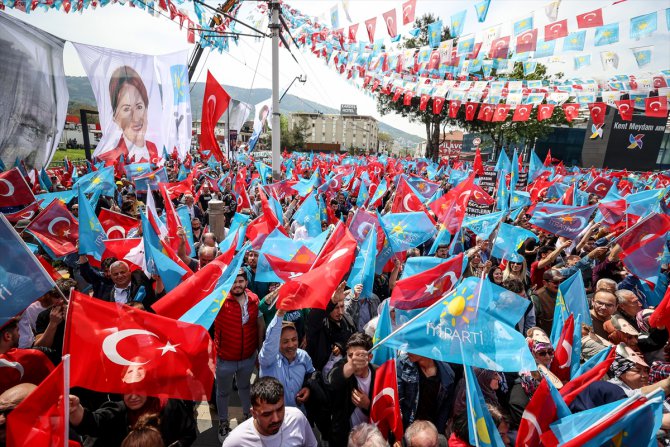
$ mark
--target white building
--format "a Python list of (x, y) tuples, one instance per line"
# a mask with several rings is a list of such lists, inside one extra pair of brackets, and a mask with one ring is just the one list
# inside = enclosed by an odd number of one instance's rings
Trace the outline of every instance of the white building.
[(308, 125), (306, 135), (306, 142), (314, 144), (339, 144), (343, 152), (352, 147), (373, 152), (378, 151), (378, 136), (379, 128), (377, 120), (371, 116), (310, 113), (299, 112), (288, 114), (288, 127), (290, 132), (300, 121), (305, 121)]

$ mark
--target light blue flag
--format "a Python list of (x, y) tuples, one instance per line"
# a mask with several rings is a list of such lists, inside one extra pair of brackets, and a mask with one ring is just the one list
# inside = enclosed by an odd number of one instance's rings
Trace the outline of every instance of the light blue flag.
[(528, 307), (529, 301), (509, 291), (491, 283), (487, 278), (482, 282), (479, 278), (469, 277), (441, 299), (395, 331), (378, 345), (392, 348), (442, 361), (463, 364), (496, 371), (525, 371), (534, 370), (536, 366), (524, 336), (514, 328)]
[(661, 189), (647, 190), (627, 195), (625, 199), (628, 206), (627, 212), (639, 216), (644, 216), (653, 212), (660, 212), (660, 202), (666, 193), (666, 188)]
[(178, 174), (177, 181), (181, 181), (185, 180), (188, 176), (188, 172), (184, 164), (181, 164), (179, 168)]
[(505, 214), (504, 210), (491, 213), (472, 217), (466, 216), (463, 222), (463, 226), (476, 234), (479, 238), (488, 239), (493, 231), (494, 231), (502, 220)]
[(654, 12), (640, 16), (634, 17), (630, 19), (630, 38), (637, 40), (652, 34), (657, 30), (658, 22), (658, 14), (655, 10)]
[(146, 252), (152, 259), (156, 269), (163, 282), (165, 288), (168, 292), (174, 289), (183, 281), (184, 277), (189, 272), (182, 267), (150, 243), (146, 243), (144, 245)]
[(35, 196), (37, 202), (38, 201), (43, 200), (41, 206), (44, 210), (49, 204), (55, 200), (60, 200), (64, 203), (69, 203), (75, 196), (76, 192), (73, 190), (68, 190), (66, 191), (61, 191), (49, 193), (39, 194)]
[(530, 30), (533, 29), (533, 15), (519, 20), (513, 23), (513, 28), (514, 36), (518, 36), (518, 35)]
[(556, 40), (549, 41), (538, 41), (534, 55), (535, 58), (549, 57), (554, 55), (555, 47)]
[(228, 251), (232, 246), (235, 241), (236, 237), (238, 242), (236, 245), (236, 251), (239, 243), (240, 236), (240, 232), (243, 227), (238, 227), (235, 231), (229, 230), (227, 236), (218, 244), (218, 248), (221, 253)]
[(394, 257), (394, 253), (392, 248), (389, 242), (388, 238), (384, 237), (384, 242), (381, 249), (378, 254), (375, 266), (375, 274), (381, 274), (386, 264)]
[(449, 245), (451, 240), (451, 235), (446, 228), (439, 230), (439, 231), (429, 251), (428, 255), (435, 255), (437, 248), (441, 245)]
[(509, 191), (506, 184), (506, 180), (504, 171), (498, 171), (502, 174), (499, 175), (497, 192), (497, 201), (496, 206), (498, 210), (503, 211), (509, 211), (509, 202), (510, 196)]
[(589, 359), (578, 368), (576, 372), (571, 378), (573, 379), (580, 376), (585, 373), (589, 371), (606, 359), (609, 354), (614, 347), (610, 346), (602, 350)]
[(277, 229), (274, 229), (268, 236), (263, 243), (259, 251), (259, 256), (256, 271), (256, 280), (262, 282), (277, 282), (282, 283), (284, 282), (280, 277), (276, 275), (273, 269), (265, 256), (267, 254), (275, 256), (286, 261), (292, 260), (292, 258), (304, 244), (300, 241), (296, 241), (286, 236)]
[(383, 178), (379, 184), (372, 197), (372, 198), (369, 203), (370, 205), (374, 205), (377, 201), (381, 199), (388, 189), (386, 178)]
[(375, 266), (377, 251), (376, 243), (377, 241), (377, 232), (375, 227), (373, 226), (366, 236), (360, 247), (350, 274), (348, 278), (347, 283), (352, 287), (358, 284), (363, 284), (363, 290), (361, 293), (361, 299), (370, 298), (372, 295), (375, 271)]
[(518, 180), (519, 176), (518, 157), (517, 150), (515, 147), (512, 157), (510, 161), (511, 166), (510, 189), (510, 196), (514, 192), (516, 188), (516, 184)]
[(494, 170), (499, 172), (503, 171), (507, 173), (511, 172), (512, 166), (509, 158), (506, 152), (503, 147), (501, 150)]
[(310, 237), (317, 237), (321, 232), (321, 217), (319, 207), (313, 193), (309, 194), (295, 213), (293, 219), (301, 225), (305, 226)]
[(367, 185), (365, 181), (363, 181), (360, 186), (357, 198), (356, 205), (358, 208), (363, 207), (363, 206), (369, 197)]
[(123, 166), (128, 179), (133, 180), (137, 177), (151, 172), (151, 163), (134, 163)]
[(246, 244), (233, 258), (230, 264), (223, 274), (217, 286), (211, 294), (204, 298), (178, 319), (182, 321), (194, 324), (199, 324), (207, 330), (210, 328), (223, 305), (237, 276), (237, 274), (243, 263), (246, 252), (250, 245)]
[(583, 51), (585, 45), (586, 29), (581, 31), (573, 32), (564, 38), (563, 43), (563, 52), (572, 51)]
[(50, 191), (53, 186), (53, 185), (49, 176), (45, 170), (43, 166), (42, 168), (39, 175), (39, 181), (45, 191)]
[(464, 39), (459, 39), (457, 46), (457, 55), (460, 56), (465, 55), (469, 55), (474, 50), (475, 37)]
[(487, 15), (491, 0), (482, 0), (474, 4), (474, 8), (475, 8), (477, 14), (478, 20), (480, 23), (485, 21)]
[(98, 219), (93, 208), (85, 196), (81, 188), (78, 195), (79, 211), (79, 255), (91, 255), (95, 259), (101, 262), (105, 247), (104, 242), (107, 238), (106, 234)]
[(591, 64), (591, 55), (589, 54), (587, 55), (576, 56), (574, 59), (574, 68), (577, 70), (583, 67), (590, 66)]
[(443, 258), (439, 258), (432, 256), (420, 256), (416, 257), (412, 257), (407, 259), (405, 264), (400, 278), (402, 279), (411, 276), (421, 273), (442, 263), (447, 261), (448, 259)]
[(315, 170), (310, 179), (306, 180), (307, 179), (302, 179), (296, 184), (291, 187), (302, 197), (305, 197), (311, 193), (314, 189), (318, 188), (319, 184), (318, 175), (318, 170)]
[(607, 45), (615, 43), (619, 41), (619, 22), (597, 27), (595, 31), (594, 46), (600, 46)]
[[(392, 325), (389, 306), (391, 301), (387, 299), (383, 301), (373, 339), (373, 344), (375, 344), (389, 335), (392, 331)], [(371, 363), (375, 365), (380, 365), (393, 358), (396, 358), (397, 354), (396, 350), (389, 348), (385, 346), (381, 346), (373, 351)]]
[(553, 384), (552, 381), (545, 376), (545, 379), (550, 392), (550, 395), (556, 407), (556, 415), (558, 419), (569, 416), (572, 414), (560, 393)]
[(490, 413), (487, 408), (485, 399), (476, 376), (470, 366), (464, 366), (467, 403), (467, 412), (469, 409), (468, 422), (469, 439), (470, 445), (484, 447), (503, 447), (505, 446)]
[(175, 209), (180, 223), (184, 230), (186, 234), (187, 238), (190, 242), (190, 250), (189, 257), (196, 257), (195, 242), (193, 238), (193, 233), (190, 214), (189, 215), (188, 209), (185, 205), (181, 205)]
[(442, 39), (442, 20), (438, 20), (428, 25), (427, 30), (428, 43), (430, 47), (434, 48), (438, 47)]
[(537, 155), (534, 150), (531, 153), (529, 165), (529, 175), (528, 182), (530, 183), (534, 181), (543, 172), (544, 168), (543, 162)]
[(539, 242), (539, 238), (532, 232), (523, 228), (505, 223), (501, 223), (495, 240), (493, 245), (492, 254), (493, 257), (504, 259), (514, 262), (520, 262), (523, 258), (518, 252), (525, 240), (529, 238), (532, 238)]
[(530, 193), (523, 191), (514, 191), (511, 193), (510, 206), (510, 210), (516, 210), (531, 204)]
[(450, 19), (450, 33), (452, 37), (459, 37), (462, 33), (464, 26), (467, 13), (467, 9), (459, 12), (452, 15)]
[(110, 166), (83, 176), (73, 185), (72, 190), (76, 193), (79, 189), (83, 190), (85, 194), (89, 194), (98, 191), (107, 196), (113, 197), (116, 191), (116, 187), (114, 179), (114, 168)]
[(247, 214), (235, 213), (232, 220), (230, 225), (229, 232), (235, 232), (238, 228), (240, 229), (237, 250), (241, 250), (246, 234), (246, 230), (250, 220), (250, 218)]
[(559, 285), (558, 290), (555, 307), (552, 328), (550, 336), (551, 341), (554, 346), (558, 343), (564, 323), (572, 312), (575, 316), (575, 321), (579, 318), (588, 325), (593, 325), (588, 306), (588, 300), (585, 293), (583, 277), (579, 269), (577, 272), (565, 280)]
[(425, 242), (435, 235), (437, 231), (434, 224), (425, 212), (408, 212), (404, 213), (390, 213), (383, 216), (379, 217), (379, 222), (387, 238), (394, 253), (398, 253), (418, 246)]

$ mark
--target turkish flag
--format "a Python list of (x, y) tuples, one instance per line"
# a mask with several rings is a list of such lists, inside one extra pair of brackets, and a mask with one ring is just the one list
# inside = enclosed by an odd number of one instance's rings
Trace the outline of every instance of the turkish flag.
[(39, 385), (7, 415), (6, 434), (6, 441), (8, 446), (65, 446), (69, 436), (69, 426), (66, 421), (69, 398), (69, 388), (66, 383), (65, 365), (70, 362), (69, 357), (65, 357), (61, 363), (46, 377), (42, 382), (27, 382)]
[(233, 243), (230, 248), (185, 280), (155, 303), (151, 308), (158, 314), (176, 320), (180, 318), (190, 309), (213, 292), (218, 282), (233, 259), (237, 244)]
[(596, 194), (599, 198), (604, 198), (607, 193), (613, 184), (613, 182), (607, 178), (600, 176), (598, 176), (586, 187), (585, 192)]
[(414, 22), (415, 14), (416, 0), (408, 0), (402, 4), (403, 25), (407, 25)]
[(423, 211), (424, 207), (422, 202), (413, 191), (403, 176), (400, 180), (394, 195), (394, 199), (391, 211), (392, 213), (411, 212)]
[(467, 121), (471, 121), (474, 119), (477, 108), (479, 105), (479, 103), (469, 102), (465, 104), (465, 120)]
[(546, 166), (547, 167), (552, 165), (552, 158), (551, 154), (550, 149), (549, 149), (545, 158), (544, 162), (544, 166)]
[[(165, 183), (159, 183), (159, 187), (164, 203), (164, 215), (165, 217), (168, 235), (167, 240), (168, 245), (175, 251), (178, 251), (181, 240), (177, 235), (178, 230), (182, 225), (173, 203), (170, 199)], [(190, 243), (186, 237), (185, 245), (186, 253), (190, 253), (192, 241)]]
[(202, 126), (200, 138), (200, 150), (209, 150), (214, 157), (219, 161), (223, 161), (224, 156), (215, 137), (214, 130), (219, 119), (228, 107), (231, 97), (208, 70), (207, 79), (203, 101), (202, 116)]
[(562, 106), (566, 119), (568, 122), (572, 122), (574, 119), (578, 117), (579, 113), (579, 104), (575, 103), (564, 103)]
[(15, 224), (20, 220), (25, 219), (31, 220), (33, 218), (39, 213), (40, 209), (40, 204), (44, 201), (40, 200), (39, 202), (35, 202), (20, 210), (14, 213), (4, 214), (5, 217), (10, 223)]
[(285, 260), (270, 254), (265, 253), (261, 256), (265, 256), (274, 273), (285, 282), (297, 277), (309, 271), (313, 263), (314, 259), (309, 262), (302, 262), (294, 260)]
[(395, 38), (397, 34), (396, 11), (394, 7), (393, 9), (383, 14), (383, 17), (386, 24), (388, 33), (391, 38)]
[(468, 202), (473, 193), (474, 174), (450, 190), (444, 195), (438, 199), (430, 203), (429, 207), (437, 217), (437, 220), (443, 224), (443, 228), (446, 228), (451, 234), (455, 234), (460, 229), (466, 210)]
[(30, 187), (21, 173), (18, 168), (15, 167), (8, 171), (0, 173), (0, 201), (0, 207), (8, 207), (23, 206), (31, 204), (36, 200)]
[(463, 270), (463, 252), (445, 262), (420, 273), (402, 279), (398, 281), (393, 289), (391, 297), (391, 305), (398, 309), (405, 310), (410, 310), (427, 307), (432, 305), (454, 287), (460, 278)]
[(591, 118), (594, 124), (599, 125), (603, 125), (607, 111), (607, 107), (606, 103), (602, 102), (597, 102), (588, 104), (589, 109)]
[(53, 371), (54, 366), (45, 354), (41, 351), (34, 349), (23, 349), (11, 348), (7, 352), (0, 354), (0, 367), (2, 367), (2, 374), (0, 374), (0, 394), (14, 386), (23, 383), (39, 384)]
[(508, 114), (511, 107), (509, 104), (498, 104), (495, 109), (493, 116), (492, 122), (504, 122), (506, 119)]
[(538, 30), (535, 28), (524, 32), (518, 35), (516, 41), (516, 52), (520, 54), (526, 52), (535, 51), (536, 49), (538, 33)]
[(670, 217), (664, 214), (653, 213), (642, 219), (633, 226), (629, 228), (621, 235), (617, 241), (624, 254), (628, 255), (641, 248), (670, 231)]
[(510, 36), (504, 36), (506, 37), (499, 38), (492, 41), (491, 46), (489, 53), (489, 59), (503, 58), (507, 58), (509, 50)]
[(615, 358), (616, 354), (616, 349), (611, 349), (611, 350), (607, 357), (599, 364), (594, 367), (590, 370), (578, 376), (564, 385), (559, 391), (564, 400), (567, 405), (570, 405), (574, 400), (586, 387), (592, 383), (600, 380), (607, 373)]
[(533, 106), (532, 104), (527, 104), (525, 105), (517, 105), (513, 117), (513, 122), (524, 122), (528, 120), (530, 116)]
[[(472, 184), (472, 193), (470, 197), (470, 201), (472, 201), (480, 205), (491, 205), (495, 203), (495, 199), (485, 191), (477, 184)], [(476, 163), (476, 157), (475, 160), (475, 165), (472, 170), (476, 173), (477, 172)], [(481, 161), (481, 155), (480, 158)], [(482, 170), (483, 173), (483, 167)]]
[[(448, 114), (449, 118), (456, 118), (458, 114), (461, 105), (461, 101), (459, 100), (450, 100), (449, 103), (449, 110)], [(472, 113), (474, 116), (474, 109)], [(470, 120), (472, 119), (471, 117)]]
[(405, 90), (403, 100), (403, 105), (408, 106), (412, 105), (411, 104), (412, 99), (414, 95), (414, 92), (410, 90)]
[(649, 117), (667, 118), (668, 114), (667, 97), (663, 96), (658, 96), (654, 97), (645, 98), (645, 115)]
[(166, 187), (169, 193), (170, 199), (178, 198), (182, 194), (189, 194), (193, 192), (193, 177), (191, 172), (184, 180), (177, 182), (165, 183)]
[(403, 89), (399, 87), (397, 87), (394, 92), (394, 94), (392, 98), (392, 102), (397, 102), (402, 94), (403, 94)]
[(549, 24), (545, 26), (544, 39), (545, 41), (549, 41), (568, 36), (568, 30), (567, 19), (565, 19), (560, 21)]
[(537, 115), (537, 120), (540, 121), (546, 120), (551, 118), (555, 106), (552, 104), (540, 104), (539, 106), (538, 104)]
[(576, 16), (577, 23), (578, 29), (597, 27), (603, 26), (602, 9), (598, 9), (593, 11), (582, 14)]
[(348, 29), (348, 34), (349, 42), (352, 43), (356, 42), (356, 36), (359, 24), (357, 22), (356, 24), (350, 25)]
[(668, 86), (664, 76), (653, 76), (653, 86), (655, 89), (660, 88), (666, 87)]
[[(201, 326), (175, 320), (124, 305), (106, 302), (72, 291), (69, 305), (63, 351), (71, 355), (71, 384), (100, 392), (126, 394), (138, 394), (199, 401), (208, 399), (212, 389), (216, 359), (215, 349), (207, 330)], [(96, 365), (96, 373), (91, 375), (91, 365)]]
[(445, 98), (443, 97), (434, 96), (433, 99), (432, 103), (433, 109), (433, 113), (437, 115), (441, 114), (445, 101)]
[(573, 314), (571, 314), (564, 322), (560, 337), (557, 344), (554, 357), (551, 363), (550, 368), (551, 372), (564, 382), (569, 381), (572, 361), (574, 330), (574, 318)]
[(397, 381), (396, 363), (395, 359), (390, 359), (382, 364), (376, 371), (371, 403), (370, 406), (370, 422), (376, 426), (381, 432), (385, 439), (389, 440), (389, 433), (393, 433), (395, 439), (399, 440), (403, 439), (403, 431), (402, 416), (400, 411)]
[(522, 415), (517, 434), (517, 446), (530, 447), (538, 447), (541, 445), (540, 440), (541, 435), (549, 429), (549, 425), (556, 420), (556, 414), (557, 410), (556, 405), (550, 393), (546, 378), (543, 378), (527, 405)]
[(251, 205), (249, 197), (246, 188), (246, 182), (243, 176), (238, 173), (234, 186), (234, 190), (236, 198), (237, 207), (236, 211), (240, 212), (245, 209), (251, 210)]
[(102, 208), (98, 217), (100, 223), (109, 239), (120, 239), (125, 238), (130, 231), (140, 225), (139, 221), (126, 215), (109, 210), (105, 208)]
[(126, 262), (129, 266), (131, 271), (138, 270), (146, 270), (146, 264), (143, 238), (125, 238), (123, 239), (108, 239), (104, 241), (105, 246), (105, 250), (102, 256), (102, 259), (113, 257)]
[(630, 99), (628, 100), (621, 100), (615, 101), (615, 103), (619, 112), (621, 119), (627, 121), (631, 121), (633, 116), (634, 106), (634, 100)]
[(328, 302), (350, 268), (355, 258), (355, 253), (357, 245), (356, 241), (344, 224), (340, 222), (326, 242), (318, 258), (308, 272), (290, 280), (280, 287), (276, 307), (285, 310), (295, 310), (307, 308), (314, 308), (325, 309)]
[(57, 257), (62, 257), (67, 255), (76, 251), (76, 246), (78, 238), (78, 225), (77, 220), (70, 212), (60, 200), (54, 200), (30, 223), (26, 229), (36, 237)]
[(421, 111), (425, 111), (427, 108), (428, 100), (430, 99), (430, 95), (426, 94), (421, 94), (420, 99), (419, 110)]
[(494, 114), (494, 108), (492, 104), (483, 104), (479, 111), (477, 118), (478, 120), (483, 121), (489, 122), (493, 120), (492, 119)]
[(376, 26), (376, 17), (371, 18), (365, 21), (366, 29), (369, 39), (370, 43), (374, 43), (374, 38)]

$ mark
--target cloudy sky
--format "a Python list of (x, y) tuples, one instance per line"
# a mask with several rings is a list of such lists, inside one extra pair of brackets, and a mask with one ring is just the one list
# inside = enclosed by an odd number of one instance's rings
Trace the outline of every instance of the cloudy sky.
[[(668, 0), (629, 0), (613, 6), (613, 0), (562, 0), (557, 20), (568, 19), (569, 31), (577, 31), (575, 15), (603, 7), (604, 24), (620, 21), (620, 43), (601, 47), (593, 47), (593, 29), (587, 30), (586, 52), (560, 54), (561, 42), (556, 45), (558, 55), (563, 56), (563, 60), (550, 64), (550, 72), (563, 72), (567, 75), (605, 79), (617, 74), (644, 74), (670, 68), (670, 35), (666, 23), (665, 9), (669, 6)], [(148, 54), (160, 54), (192, 48), (186, 41), (186, 31), (167, 18), (151, 16), (144, 11), (125, 5), (115, 4), (94, 10), (87, 10), (82, 13), (67, 14), (57, 11), (33, 12), (29, 15), (9, 10), (9, 14), (69, 41)], [(343, 103), (357, 103), (359, 113), (373, 115), (396, 127), (423, 137), (425, 133), (423, 126), (410, 123), (398, 116), (380, 117), (376, 110), (374, 98), (359, 89), (311, 54), (292, 50), (299, 63), (294, 61), (285, 49), (280, 49), (280, 86), (283, 90), (296, 75), (307, 75), (307, 84), (294, 83), (291, 94), (336, 108)], [(271, 39), (242, 38), (238, 46), (232, 45), (229, 53), (204, 53), (196, 73), (198, 81), (204, 81), (208, 68), (221, 83), (249, 89), (271, 87)], [(492, 0), (487, 18), (483, 24), (477, 22), (472, 0), (417, 0), (417, 17), (429, 11), (448, 24), (451, 14), (467, 9), (467, 18), (463, 35), (474, 34), (478, 41), (488, 27), (501, 25), (501, 36), (510, 35), (512, 22), (534, 14), (535, 27), (540, 27), (540, 38), (548, 21), (544, 11), (545, 0)], [(307, 14), (321, 17), (329, 22), (330, 10), (338, 5), (341, 28), (378, 16), (376, 38), (388, 37), (381, 15), (395, 7), (399, 17), (402, 1), (349, 0), (349, 10), (352, 22), (347, 21), (341, 2), (317, 0), (294, 0), (287, 3)], [(658, 30), (653, 36), (639, 40), (629, 38), (629, 18), (658, 10)], [(73, 47), (68, 43), (64, 54), (66, 75), (84, 76), (85, 72)], [(630, 48), (654, 45), (652, 63), (642, 69), (637, 68)], [(620, 61), (617, 71), (605, 71), (600, 61), (600, 51), (616, 51)], [(575, 71), (573, 67), (573, 56), (591, 53), (592, 65)], [(257, 2), (249, 1), (244, 5), (239, 18), (244, 19)], [(368, 39), (363, 26), (359, 26), (358, 39)], [(187, 2), (182, 6), (188, 10), (192, 6)], [(401, 33), (408, 29), (400, 27)]]

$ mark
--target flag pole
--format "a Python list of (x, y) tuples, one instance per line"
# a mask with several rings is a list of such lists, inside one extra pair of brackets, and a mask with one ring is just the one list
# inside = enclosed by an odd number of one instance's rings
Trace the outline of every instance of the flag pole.
[[(476, 447), (479, 447), (479, 438), (477, 428), (472, 409), (473, 405), (470, 388), (471, 384), (469, 383), (468, 376), (469, 375), (466, 371), (464, 375), (465, 380), (466, 390), (466, 404), (468, 415), (468, 419), (470, 424), (472, 424), (472, 430), (475, 435), (475, 443)], [(461, 341), (460, 343), (461, 355), (464, 367), (465, 368), (472, 368), (466, 364), (465, 366), (465, 361), (463, 351), (463, 346)]]
[(63, 395), (64, 417), (64, 431), (63, 435), (64, 443), (64, 447), (69, 447), (69, 427), (70, 423), (69, 419), (70, 405), (69, 399), (70, 389), (70, 354), (67, 354), (62, 357), (63, 369), (63, 375), (64, 379), (63, 388), (64, 392)]

